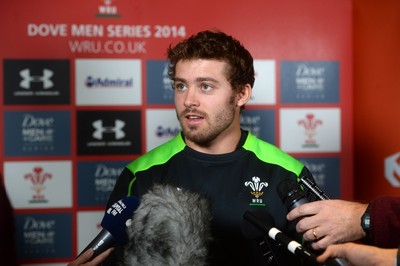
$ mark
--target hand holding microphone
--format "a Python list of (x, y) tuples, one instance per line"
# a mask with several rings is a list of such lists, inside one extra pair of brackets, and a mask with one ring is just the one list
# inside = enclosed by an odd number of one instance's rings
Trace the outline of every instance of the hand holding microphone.
[[(313, 249), (325, 249), (332, 244), (357, 240), (363, 237), (364, 233), (360, 225), (360, 219), (366, 208), (366, 204), (359, 203), (340, 200), (322, 200), (310, 202), (305, 198), (301, 203), (292, 208), (287, 205), (289, 212), (286, 218), (291, 221), (295, 220), (299, 220), (296, 226), (296, 230), (301, 233), (306, 241), (313, 241), (312, 245)], [(285, 180), (285, 186), (282, 182), (280, 195), (282, 200), (289, 200), (289, 195), (293, 189), (289, 188), (293, 186), (298, 188), (294, 190), (301, 190), (298, 183), (295, 180), (291, 185), (286, 182), (293, 182)], [(302, 196), (306, 197), (304, 191)]]
[(101, 225), (103, 228), (102, 230), (90, 243), (79, 255), (80, 256), (84, 253), (89, 249), (92, 248), (94, 252), (93, 253), (92, 258), (96, 257), (100, 254), (112, 247), (116, 245), (122, 245), (127, 242), (128, 238), (126, 231), (127, 226), (131, 223), (132, 215), (139, 205), (139, 200), (134, 197), (127, 197), (118, 201), (113, 204), (106, 210), (102, 220)]
[[(306, 194), (295, 180), (290, 179), (286, 179), (279, 184), (277, 191), (282, 201), (285, 205), (290, 213), (297, 211), (303, 215), (297, 216), (298, 222), (296, 228), (298, 232), (303, 232), (298, 228), (301, 228), (301, 224), (307, 223), (310, 220), (314, 220), (318, 222), (318, 217), (308, 215), (304, 213), (300, 210), (306, 206), (316, 202), (309, 203)], [(313, 184), (310, 180), (303, 177), (301, 181), (309, 190), (315, 198), (322, 200), (323, 201), (315, 201), (318, 202), (330, 202), (329, 199), (316, 184)], [(323, 242), (327, 236), (325, 234), (322, 240), (318, 240), (322, 237), (318, 236), (316, 231), (318, 226), (315, 226), (307, 231), (311, 231), (312, 237), (309, 241), (316, 241)], [(331, 260), (338, 265), (347, 265), (346, 261), (340, 258), (336, 258)], [(316, 243), (312, 243), (313, 247), (316, 246)], [(303, 236), (305, 240), (309, 240), (305, 238), (305, 233)], [(328, 228), (331, 225), (327, 224)]]

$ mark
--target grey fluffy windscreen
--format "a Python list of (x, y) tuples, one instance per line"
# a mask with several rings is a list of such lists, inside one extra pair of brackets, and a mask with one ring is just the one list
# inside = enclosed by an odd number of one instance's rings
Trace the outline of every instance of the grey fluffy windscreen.
[(202, 266), (207, 265), (207, 244), (211, 240), (210, 227), (211, 215), (208, 201), (195, 193), (189, 192), (170, 185), (161, 185), (157, 184), (147, 193), (141, 198), (140, 205), (133, 215), (132, 223), (128, 226), (127, 231), (129, 240), (125, 248), (125, 265), (150, 265), (154, 266), (161, 265), (183, 265)]

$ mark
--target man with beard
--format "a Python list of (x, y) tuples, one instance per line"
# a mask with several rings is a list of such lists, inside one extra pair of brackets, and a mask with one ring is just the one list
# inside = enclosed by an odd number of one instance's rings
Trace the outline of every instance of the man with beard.
[[(250, 99), (255, 78), (252, 56), (237, 39), (220, 31), (202, 31), (168, 48), (169, 74), (172, 83), (176, 113), (182, 129), (181, 133), (169, 141), (143, 155), (126, 166), (119, 178), (108, 202), (108, 206), (124, 197), (132, 195), (139, 198), (148, 192), (154, 184), (168, 184), (200, 195), (209, 201), (212, 215), (211, 226), (211, 239), (207, 247), (207, 265), (279, 265), (301, 265), (295, 256), (266, 239), (263, 233), (250, 233), (250, 237), (243, 233), (243, 214), (247, 211), (267, 213), (274, 218), (273, 225), (300, 243), (301, 235), (295, 232), (295, 222), (287, 222), (286, 217), (288, 210), (277, 193), (278, 184), (287, 179), (297, 180), (303, 175), (313, 180), (311, 174), (303, 164), (275, 146), (260, 139), (240, 128), (240, 114)], [(105, 265), (115, 265), (124, 261), (123, 249), (117, 247), (106, 261)]]

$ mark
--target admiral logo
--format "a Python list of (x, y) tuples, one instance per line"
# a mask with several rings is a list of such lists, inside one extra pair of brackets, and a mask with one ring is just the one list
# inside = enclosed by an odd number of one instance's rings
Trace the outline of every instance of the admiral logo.
[(114, 0), (101, 0), (102, 3), (98, 6), (98, 13), (94, 15), (96, 16), (94, 17), (111, 18), (120, 18), (121, 16), (122, 15), (118, 14), (118, 10), (117, 6), (113, 5)]
[(31, 203), (45, 203), (48, 201), (42, 193), (46, 188), (45, 184), (47, 180), (52, 179), (52, 174), (45, 172), (44, 171), (42, 167), (35, 167), (32, 173), (29, 173), (24, 176), (26, 180), (29, 180), (32, 184), (32, 190), (36, 193), (32, 196), (32, 200), (28, 201)]
[(392, 186), (396, 188), (400, 187), (400, 152), (397, 153), (392, 155), (386, 158), (385, 157), (384, 164), (385, 178), (387, 179)]
[(175, 136), (179, 134), (181, 130), (180, 127), (174, 127), (176, 128), (170, 127), (164, 127), (160, 125), (160, 126), (157, 127), (156, 132), (156, 136), (160, 138), (170, 138)]
[(65, 60), (12, 60), (6, 59), (4, 62), (4, 100), (6, 104), (69, 104), (70, 100), (69, 92), (70, 88), (69, 61)]
[(53, 80), (52, 82), (51, 78), (54, 74), (54, 72), (48, 69), (43, 69), (43, 74), (42, 76), (36, 75), (31, 75), (31, 73), (30, 69), (25, 69), (20, 71), (20, 76), (22, 77), (22, 81), (20, 83), (20, 87), (26, 89), (30, 89), (31, 87), (31, 83), (35, 82), (39, 82), (43, 83), (43, 88), (46, 89), (52, 88), (54, 85)]
[(262, 189), (268, 187), (268, 183), (266, 182), (261, 182), (261, 180), (259, 177), (255, 176), (253, 176), (251, 181), (247, 181), (243, 184), (247, 187), (249, 187), (252, 189), (251, 194), (254, 197), (249, 205), (252, 206), (265, 206), (265, 205), (262, 198), (260, 198), (263, 194)]
[(323, 123), (321, 119), (316, 119), (314, 114), (310, 113), (311, 114), (307, 114), (305, 119), (298, 120), (298, 124), (304, 128), (304, 134), (306, 135), (307, 139), (306, 138), (304, 145), (303, 143), (303, 147), (318, 147), (318, 143), (317, 145), (315, 138), (314, 140), (315, 135), (317, 135), (317, 127)]
[(125, 87), (128, 88), (133, 88), (133, 79), (115, 79), (103, 78), (105, 79), (99, 78), (93, 78), (92, 76), (88, 76), (85, 82), (86, 87), (91, 88), (105, 88), (114, 87), (121, 88)]
[(142, 96), (141, 71), (141, 61), (137, 59), (77, 59), (75, 62), (75, 85), (76, 91), (75, 96), (77, 105), (125, 105), (132, 106), (141, 104)]

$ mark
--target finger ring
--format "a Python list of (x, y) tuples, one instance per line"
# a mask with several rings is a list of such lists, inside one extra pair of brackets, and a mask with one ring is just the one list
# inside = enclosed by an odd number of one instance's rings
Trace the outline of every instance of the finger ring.
[(318, 238), (318, 237), (315, 231), (315, 228), (313, 228), (312, 231), (312, 233), (316, 241)]

